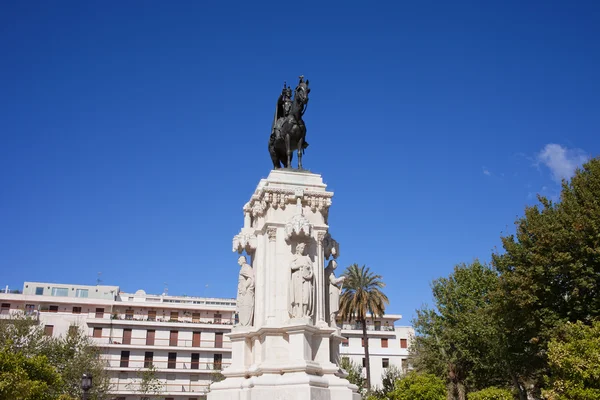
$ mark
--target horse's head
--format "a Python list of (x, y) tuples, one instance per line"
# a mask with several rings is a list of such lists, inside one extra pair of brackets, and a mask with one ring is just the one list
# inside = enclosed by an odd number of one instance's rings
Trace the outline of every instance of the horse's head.
[(308, 101), (308, 95), (310, 92), (310, 88), (308, 88), (309, 81), (308, 80), (304, 81), (304, 76), (300, 76), (299, 78), (299, 82), (295, 90), (294, 96), (294, 100), (302, 105), (306, 104)]

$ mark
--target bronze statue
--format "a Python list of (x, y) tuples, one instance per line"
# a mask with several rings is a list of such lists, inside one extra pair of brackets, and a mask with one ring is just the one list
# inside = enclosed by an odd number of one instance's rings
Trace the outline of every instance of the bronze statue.
[(293, 99), (292, 96), (291, 88), (284, 83), (284, 87), (281, 94), (278, 99), (270, 137), (268, 149), (275, 169), (283, 167), (290, 168), (294, 150), (296, 150), (298, 155), (298, 169), (302, 171), (302, 156), (309, 143), (305, 142), (306, 128), (302, 117), (306, 111), (310, 89), (308, 88), (309, 80), (304, 81), (304, 76), (300, 76), (298, 85), (295, 89)]

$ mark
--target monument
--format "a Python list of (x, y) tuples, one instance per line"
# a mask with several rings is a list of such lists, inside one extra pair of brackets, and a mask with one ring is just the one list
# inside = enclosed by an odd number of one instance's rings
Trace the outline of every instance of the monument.
[[(339, 368), (339, 347), (343, 338), (335, 322), (343, 278), (336, 278), (334, 272), (340, 247), (329, 233), (328, 215), (334, 193), (327, 190), (321, 176), (302, 169), (302, 154), (307, 146), (305, 139), (306, 128), (302, 119), (308, 100), (308, 82), (302, 75), (292, 97), (291, 89), (285, 85), (278, 101), (268, 146), (274, 168), (266, 179), (262, 179), (248, 202), (243, 206), (244, 222), (240, 232), (233, 238), (233, 251), (242, 254), (237, 261), (240, 266), (238, 285), (238, 322), (229, 335), (232, 345), (232, 363), (223, 373), (225, 380), (211, 384), (208, 400), (309, 400), (359, 400), (358, 388), (346, 380), (346, 373)], [(298, 169), (291, 168), (293, 151), (298, 153)]]

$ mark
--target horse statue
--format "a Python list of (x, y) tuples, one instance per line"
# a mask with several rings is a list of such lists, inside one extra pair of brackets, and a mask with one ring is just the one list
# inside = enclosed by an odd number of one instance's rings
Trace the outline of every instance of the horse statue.
[(309, 80), (304, 81), (304, 76), (300, 76), (298, 85), (295, 89), (293, 99), (290, 87), (285, 84), (281, 94), (278, 99), (275, 115), (270, 136), (268, 149), (275, 169), (283, 168), (291, 168), (291, 164), (294, 150), (297, 150), (298, 160), (298, 169), (302, 171), (302, 156), (309, 143), (305, 142), (306, 128), (302, 117), (306, 111), (310, 89), (308, 88)]

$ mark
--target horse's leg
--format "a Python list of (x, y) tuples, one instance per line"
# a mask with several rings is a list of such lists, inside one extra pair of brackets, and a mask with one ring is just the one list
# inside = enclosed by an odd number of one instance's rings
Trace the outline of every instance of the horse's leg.
[(278, 156), (275, 149), (274, 143), (270, 142), (268, 148), (270, 154), (274, 169), (278, 169), (281, 168), (281, 164), (280, 164)]
[(302, 164), (302, 157), (304, 138), (302, 137), (300, 137), (297, 144), (298, 165), (298, 169), (301, 170), (303, 169)]
[(291, 149), (290, 140), (290, 135), (288, 132), (285, 137), (286, 150), (287, 156), (287, 163), (286, 167), (289, 168), (291, 168), (291, 158), (293, 150)]

